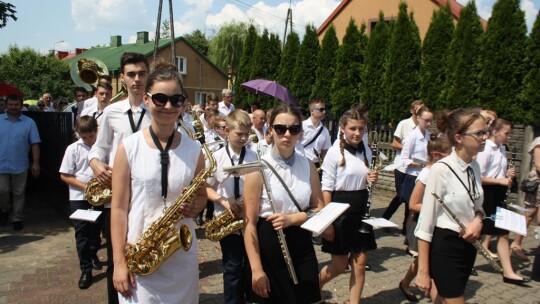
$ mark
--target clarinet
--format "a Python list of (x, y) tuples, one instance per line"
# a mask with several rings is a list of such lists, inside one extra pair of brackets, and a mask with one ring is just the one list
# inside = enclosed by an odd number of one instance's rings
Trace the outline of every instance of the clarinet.
[[(473, 244), (477, 250), (489, 263), (496, 272), (501, 273), (503, 272), (502, 268), (498, 264), (484, 248), (479, 240), (476, 240)], [(459, 226), (462, 233), (466, 233), (466, 227), (463, 223), (452, 211), (436, 193), (432, 192), (431, 194), (435, 197), (436, 201), (440, 203), (443, 209), (447, 215), (451, 217), (454, 221)]]
[[(516, 182), (515, 178), (512, 178), (512, 186), (507, 188), (503, 202), (504, 203), (502, 204), (508, 208), (510, 204), (507, 201), (508, 198), (511, 193), (516, 186), (517, 184), (517, 180)], [(516, 152), (515, 145), (512, 149), (511, 158), (509, 162), (508, 163), (507, 169), (510, 169), (515, 168), (515, 164)]]
[[(374, 171), (378, 172), (381, 167), (380, 158), (378, 162), (379, 151), (378, 146), (378, 135), (377, 131), (372, 131), (370, 134), (371, 139), (371, 143), (372, 155), (370, 167), (369, 166), (370, 171)], [(362, 220), (371, 218), (370, 211), (372, 200), (373, 184), (370, 182), (367, 183), (368, 198), (366, 203), (366, 207), (364, 216)], [(361, 233), (370, 233), (372, 230), (372, 226), (362, 221), (359, 231)]]

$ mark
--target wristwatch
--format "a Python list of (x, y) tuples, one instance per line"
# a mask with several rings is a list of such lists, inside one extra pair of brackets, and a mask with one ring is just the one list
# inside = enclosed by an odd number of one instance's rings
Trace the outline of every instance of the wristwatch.
[(306, 211), (305, 211), (308, 220), (315, 216), (318, 212), (315, 212), (310, 209)]

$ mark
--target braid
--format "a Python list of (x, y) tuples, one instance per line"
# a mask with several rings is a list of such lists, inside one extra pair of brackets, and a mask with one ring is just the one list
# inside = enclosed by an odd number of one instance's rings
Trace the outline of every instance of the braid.
[(339, 164), (340, 168), (342, 166), (346, 166), (345, 165), (346, 160), (345, 162), (344, 150), (345, 144), (344, 133), (342, 132), (340, 132), (339, 142), (340, 150), (342, 157), (342, 159)]

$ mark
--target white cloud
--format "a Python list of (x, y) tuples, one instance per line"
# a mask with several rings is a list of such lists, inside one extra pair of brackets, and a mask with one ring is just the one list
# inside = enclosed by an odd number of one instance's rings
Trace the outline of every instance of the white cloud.
[[(204, 22), (207, 12), (211, 9), (213, 4), (213, 0), (184, 0), (183, 5), (173, 6), (175, 8), (174, 17), (174, 26), (175, 36), (179, 36), (193, 32), (196, 29), (203, 29), (205, 25)], [(181, 14), (178, 13), (180, 10)]]
[(526, 21), (529, 32), (531, 31), (538, 13), (538, 9), (533, 1), (534, 0), (524, 0), (522, 3), (521, 7), (524, 11), (525, 13)]
[(114, 30), (131, 30), (148, 28), (150, 24), (146, 22), (146, 8), (144, 4), (144, 0), (71, 0), (71, 8), (72, 18), (74, 22), (76, 31), (83, 31)]

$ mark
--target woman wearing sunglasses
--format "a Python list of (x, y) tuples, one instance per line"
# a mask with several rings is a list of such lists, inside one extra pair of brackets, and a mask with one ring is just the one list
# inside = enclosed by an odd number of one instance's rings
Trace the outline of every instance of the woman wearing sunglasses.
[[(139, 276), (128, 271), (124, 251), (128, 244), (135, 244), (139, 238), (152, 223), (164, 214), (164, 210), (172, 205), (175, 199), (181, 195), (183, 189), (187, 188), (192, 180), (204, 167), (204, 160), (199, 144), (176, 130), (176, 119), (180, 115), (184, 98), (180, 77), (176, 68), (171, 65), (156, 66), (154, 71), (148, 76), (144, 101), (151, 113), (151, 122), (150, 126), (124, 139), (118, 149), (115, 159), (115, 170), (112, 181), (113, 189), (123, 189), (114, 192), (112, 201), (111, 226), (114, 266), (114, 285), (119, 294), (120, 303), (198, 303), (198, 278), (197, 241), (193, 240), (193, 245), (189, 251), (175, 251), (155, 272), (147, 276)], [(185, 224), (194, 232), (193, 218), (206, 202), (205, 190), (200, 190), (194, 202), (179, 208), (186, 217), (176, 225)]]
[[(270, 203), (267, 192), (263, 187), (263, 178), (260, 172), (249, 173), (246, 177), (244, 185), (245, 233), (244, 240), (251, 270), (253, 297), (250, 301), (261, 303), (317, 303), (321, 301), (319, 286), (317, 262), (310, 232), (299, 227), (307, 220), (310, 209), (317, 209), (323, 206), (321, 187), (315, 166), (303, 156), (295, 151), (295, 146), (301, 136), (302, 126), (301, 114), (298, 109), (282, 103), (272, 112), (269, 121), (274, 143), (261, 158), (273, 167), (277, 174), (267, 167), (262, 171), (267, 179), (275, 201)], [(298, 284), (293, 283), (284, 259), (276, 231), (283, 229), (290, 254), (298, 280)], [(272, 211), (272, 204), (276, 212)]]

